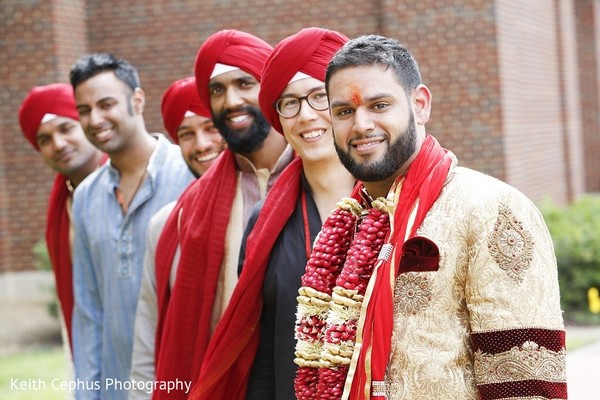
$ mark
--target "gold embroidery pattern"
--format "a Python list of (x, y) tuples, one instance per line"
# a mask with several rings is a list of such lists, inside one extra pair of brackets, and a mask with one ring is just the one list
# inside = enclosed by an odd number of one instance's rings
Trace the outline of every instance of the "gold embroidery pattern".
[(495, 223), (494, 228), (488, 239), (488, 247), (491, 255), (501, 268), (506, 271), (510, 278), (520, 283), (523, 279), (523, 272), (529, 268), (533, 258), (533, 252), (534, 242), (531, 235), (523, 226), (508, 207), (500, 204), (498, 217)]
[(564, 348), (558, 352), (554, 352), (545, 348), (532, 341), (527, 341), (520, 347), (516, 346), (506, 352), (495, 354), (488, 354), (484, 353), (480, 350), (475, 353), (475, 373), (478, 380), (478, 384), (486, 384), (528, 380), (540, 380), (552, 382), (566, 382), (566, 352)]
[(431, 287), (431, 283), (427, 276), (422, 273), (409, 272), (400, 274), (397, 279), (394, 290), (394, 298), (395, 296), (394, 306), (395, 312), (404, 315), (413, 315), (425, 309), (428, 305), (432, 296)]
[(388, 386), (386, 382), (384, 381), (374, 381), (370, 384), (372, 384), (372, 396), (375, 396), (386, 397), (388, 392)]

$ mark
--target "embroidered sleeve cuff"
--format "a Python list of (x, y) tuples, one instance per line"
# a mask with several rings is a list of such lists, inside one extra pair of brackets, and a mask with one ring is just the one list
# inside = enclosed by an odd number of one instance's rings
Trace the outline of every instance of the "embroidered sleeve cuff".
[(517, 329), (472, 333), (476, 382), (482, 400), (524, 398), (567, 399), (565, 332), (561, 330), (556, 330), (533, 328)]

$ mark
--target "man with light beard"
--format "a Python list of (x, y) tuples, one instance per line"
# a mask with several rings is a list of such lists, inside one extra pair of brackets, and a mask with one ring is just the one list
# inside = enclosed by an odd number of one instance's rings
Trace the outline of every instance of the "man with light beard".
[[(200, 48), (196, 59), (195, 74), (199, 97), (204, 103), (210, 106), (215, 124), (227, 142), (228, 148), (209, 171), (196, 182), (181, 196), (164, 229), (157, 247), (156, 267), (158, 314), (156, 337), (156, 381), (195, 381), (210, 336), (228, 302), (237, 280), (237, 265), (242, 235), (254, 204), (263, 198), (281, 172), (293, 158), (293, 152), (282, 136), (270, 127), (260, 111), (258, 100), (261, 72), (265, 60), (272, 50), (271, 46), (255, 36), (234, 30), (224, 30), (211, 35)], [(185, 389), (168, 392), (156, 390), (152, 398), (178, 399), (188, 397)], [(174, 285), (170, 285), (176, 253), (180, 254)]]
[[(164, 126), (175, 143), (179, 144), (183, 158), (192, 172), (197, 178), (204, 174), (226, 147), (224, 140), (212, 121), (210, 109), (200, 101), (194, 76), (175, 81), (165, 92), (162, 99), (161, 109)], [(131, 379), (146, 384), (133, 387), (130, 393), (129, 399), (147, 399), (151, 396), (146, 387), (154, 381), (155, 369), (155, 337), (158, 311), (156, 292), (155, 256), (158, 239), (166, 222), (177, 201), (173, 201), (165, 206), (154, 215), (148, 225), (146, 240), (146, 253), (144, 257), (144, 270), (136, 314), (132, 360)], [(174, 259), (174, 267), (177, 263), (178, 254)], [(171, 278), (171, 284), (174, 277), (174, 273)]]
[(130, 63), (106, 53), (84, 55), (71, 67), (70, 76), (81, 125), (90, 142), (110, 156), (110, 161), (91, 174), (78, 187), (73, 196), (73, 221), (75, 229), (73, 252), (73, 283), (75, 303), (73, 314), (73, 349), (76, 380), (81, 383), (76, 389), (76, 399), (100, 398), (125, 399), (128, 393), (110, 382), (124, 383), (129, 380), (136, 308), (141, 282), (147, 224), (153, 215), (165, 205), (175, 200), (194, 178), (182, 159), (180, 149), (161, 134), (150, 134), (146, 128), (143, 114), (146, 100), (137, 71)]
[(162, 99), (161, 109), (164, 126), (168, 133), (175, 143), (179, 145), (184, 159), (191, 171), (197, 178), (204, 174), (226, 147), (226, 142), (212, 120), (210, 108), (201, 101), (198, 94), (194, 76), (175, 81), (165, 92)]
[[(357, 214), (342, 216), (357, 223), (335, 231), (324, 228), (320, 233), (329, 246), (320, 254), (312, 253), (306, 268), (297, 316), (297, 360), (296, 395), (298, 399), (483, 399), (515, 398), (566, 399), (565, 335), (560, 304), (556, 262), (550, 235), (538, 210), (522, 193), (499, 180), (457, 165), (456, 157), (425, 132), (431, 111), (431, 92), (422, 82), (418, 65), (407, 49), (394, 39), (369, 34), (349, 41), (330, 61), (325, 79), (337, 152), (345, 167), (363, 182), (361, 190), (347, 202)], [(352, 239), (346, 253), (334, 255), (342, 259), (340, 268), (332, 272), (313, 262), (333, 255), (331, 251), (347, 232)], [(326, 292), (334, 295), (319, 312), (327, 317), (322, 321), (306, 306)], [(337, 275), (330, 285), (323, 284), (322, 276)], [(314, 332), (308, 328), (323, 326)]]

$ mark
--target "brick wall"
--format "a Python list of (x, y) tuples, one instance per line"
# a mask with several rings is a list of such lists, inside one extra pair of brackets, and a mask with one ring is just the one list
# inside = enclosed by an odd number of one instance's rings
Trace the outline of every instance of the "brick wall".
[(29, 269), (33, 266), (32, 245), (43, 237), (46, 220), (46, 200), (52, 184), (54, 174), (44, 164), (41, 158), (22, 136), (18, 122), (18, 108), (31, 87), (48, 83), (68, 81), (68, 70), (73, 59), (86, 48), (85, 43), (84, 22), (80, 17), (83, 11), (83, 1), (36, 1), (2, 0), (0, 8), (0, 89), (0, 200), (0, 271)]
[(561, 78), (560, 82), (561, 102), (561, 124), (563, 128), (563, 141), (566, 167), (564, 180), (569, 201), (582, 194), (585, 190), (585, 166), (583, 142), (581, 101), (582, 97), (578, 89), (579, 71), (578, 49), (575, 8), (573, 3), (560, 0), (555, 0), (558, 32), (558, 48)]
[(600, 191), (600, 161), (598, 156), (600, 152), (600, 101), (599, 97), (600, 85), (600, 64), (599, 60), (600, 36), (599, 24), (600, 20), (600, 0), (575, 0), (575, 11), (577, 24), (578, 55), (581, 68), (578, 88), (581, 94), (581, 103), (583, 142), (583, 146), (585, 154), (586, 186), (587, 191)]
[(539, 198), (548, 193), (559, 201), (565, 201), (567, 194), (564, 182), (565, 172), (565, 155), (562, 137), (561, 100), (559, 58), (557, 51), (557, 32), (554, 0), (541, 0), (533, 2), (516, 2), (505, 0), (501, 0), (496, 3), (501, 83), (503, 134), (506, 151), (506, 180), (519, 188), (532, 198)]
[(257, 35), (273, 45), (282, 38), (298, 31), (304, 27), (317, 26), (338, 30), (349, 36), (376, 31), (377, 8), (367, 1), (348, 6), (348, 1), (336, 0), (326, 2), (313, 0), (276, 2), (264, 0), (253, 2), (251, 6), (247, 1), (181, 1), (148, 1), (133, 5), (121, 1), (88, 2), (89, 51), (108, 51), (128, 60), (138, 69), (147, 99), (145, 117), (148, 129), (152, 131), (164, 131), (160, 115), (160, 102), (162, 94), (173, 81), (193, 74), (193, 65), (198, 48), (207, 37), (220, 29), (237, 29)]
[(493, 2), (473, 0), (423, 0), (416, 2), (401, 2), (385, 0), (383, 34), (397, 38), (406, 44), (420, 64), (423, 80), (432, 92), (433, 99), (432, 114), (426, 129), (456, 154), (462, 164), (505, 179), (505, 163), (502, 137), (498, 63)]
[[(590, 172), (584, 182), (581, 134), (585, 133), (585, 168), (600, 172), (592, 152), (597, 139), (598, 97), (597, 37), (597, 0), (495, 0), (428, 0), (412, 1), (376, 0), (365, 2), (343, 0), (303, 1), (257, 0), (253, 2), (228, 0), (150, 0), (142, 2), (66, 0), (0, 0), (0, 140), (0, 271), (30, 269), (32, 264), (31, 247), (43, 235), (46, 201), (53, 175), (21, 135), (17, 120), (17, 109), (31, 86), (59, 81), (67, 83), (69, 66), (82, 54), (88, 52), (110, 52), (129, 61), (138, 68), (147, 99), (145, 115), (149, 131), (164, 131), (160, 115), (160, 100), (163, 92), (173, 80), (192, 75), (196, 51), (205, 38), (219, 29), (234, 28), (256, 34), (272, 44), (304, 27), (317, 26), (338, 30), (351, 37), (366, 33), (379, 33), (398, 38), (412, 50), (421, 66), (424, 80), (433, 92), (433, 112), (427, 130), (456, 153), (462, 163), (508, 181), (536, 201), (547, 194), (562, 202), (590, 188), (597, 190), (598, 177)], [(593, 60), (589, 60), (589, 48), (593, 48)], [(597, 130), (587, 132), (590, 125)]]

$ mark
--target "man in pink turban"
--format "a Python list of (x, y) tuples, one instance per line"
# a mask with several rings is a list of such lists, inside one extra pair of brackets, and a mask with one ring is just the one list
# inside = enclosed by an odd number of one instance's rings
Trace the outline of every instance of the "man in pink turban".
[[(293, 152), (282, 136), (272, 129), (260, 111), (258, 99), (263, 63), (272, 50), (270, 45), (253, 35), (233, 30), (223, 30), (210, 36), (201, 47), (196, 58), (195, 75), (199, 97), (210, 109), (216, 126), (227, 143), (228, 148), (212, 167), (181, 196), (160, 237), (156, 255), (156, 278), (158, 309), (158, 319), (156, 335), (156, 380), (195, 382), (210, 337), (228, 302), (237, 280), (238, 259), (240, 243), (253, 206), (264, 197), (282, 171), (293, 158)], [(184, 399), (190, 394), (184, 389), (169, 391), (156, 389), (153, 398)], [(176, 281), (171, 282), (176, 269)]]
[(80, 124), (72, 87), (66, 84), (57, 83), (44, 86), (33, 87), (19, 108), (19, 120), (24, 136), (40, 154), (48, 166), (57, 172), (48, 203), (46, 237), (48, 251), (54, 274), (57, 293), (69, 340), (71, 342), (72, 311), (74, 302), (73, 297), (71, 247), (70, 233), (71, 229), (70, 212), (73, 190), (84, 178), (92, 172), (106, 159), (105, 155), (88, 141)]
[(299, 156), (288, 166), (267, 197), (261, 209), (255, 211), (245, 235), (242, 272), (229, 305), (212, 338), (202, 365), (200, 375), (192, 392), (192, 399), (285, 400), (294, 398), (294, 379), (296, 368), (294, 361), (294, 332), (296, 300), (300, 283), (315, 238), (323, 222), (322, 217), (327, 216), (341, 198), (350, 195), (355, 181), (339, 160), (335, 152), (324, 82), (326, 66), (333, 55), (348, 39), (338, 32), (319, 28), (307, 28), (278, 42), (265, 64), (259, 98), (261, 109), (267, 119), (287, 140)]

